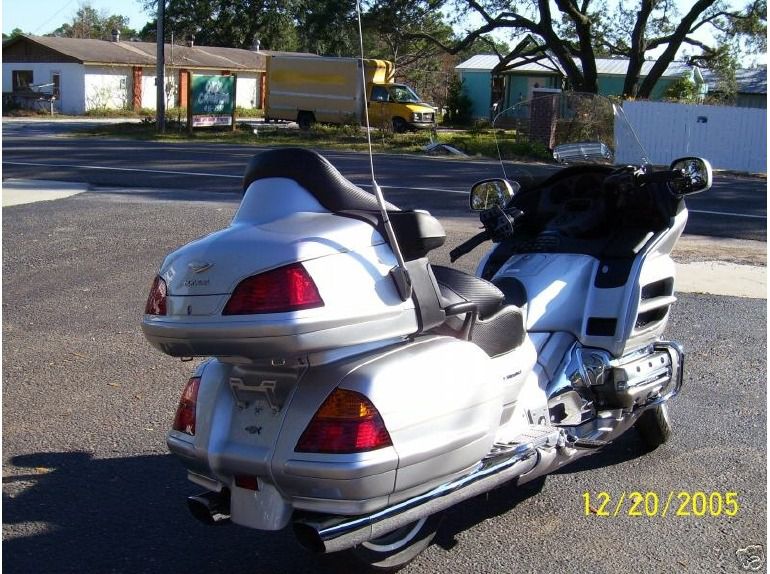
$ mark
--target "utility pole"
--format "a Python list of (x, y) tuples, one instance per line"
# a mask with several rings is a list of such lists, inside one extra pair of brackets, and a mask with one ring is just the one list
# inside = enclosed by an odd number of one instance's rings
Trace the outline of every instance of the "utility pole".
[(165, 0), (158, 0), (157, 25), (156, 88), (156, 125), (159, 133), (165, 133), (165, 83), (164, 64), (165, 64), (164, 39)]

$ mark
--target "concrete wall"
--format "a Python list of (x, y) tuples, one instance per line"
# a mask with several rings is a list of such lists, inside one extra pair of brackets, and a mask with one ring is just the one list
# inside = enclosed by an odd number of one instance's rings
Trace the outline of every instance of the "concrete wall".
[[(33, 74), (33, 83), (37, 85), (50, 83), (54, 73), (60, 73), (60, 100), (55, 104), (55, 108), (58, 112), (68, 114), (81, 114), (85, 111), (84, 102), (84, 79), (85, 69), (83, 65), (72, 63), (3, 63), (2, 92), (12, 92), (12, 71), (17, 70), (30, 70)], [(51, 92), (51, 88), (46, 87), (44, 91)]]
[(124, 109), (130, 107), (132, 88), (132, 67), (107, 67), (87, 66), (84, 85), (85, 89), (84, 99), (85, 110), (112, 109)]
[[(667, 165), (676, 157), (699, 156), (709, 160), (715, 169), (726, 169), (757, 173), (767, 173), (767, 109), (758, 109), (718, 106), (693, 105), (646, 101), (630, 101), (623, 104), (624, 111), (641, 142), (649, 154), (652, 162), (661, 165)], [(623, 161), (620, 149), (618, 161)]]
[[(98, 108), (119, 109), (130, 107), (132, 103), (133, 75), (133, 66), (88, 66), (70, 63), (3, 63), (2, 80), (2, 92), (12, 92), (12, 71), (17, 70), (32, 71), (34, 85), (51, 83), (53, 74), (57, 72), (60, 76), (60, 99), (55, 104), (55, 110), (60, 113), (75, 115), (80, 115), (89, 110)], [(240, 72), (238, 76), (236, 103), (240, 107), (251, 109), (262, 107), (260, 88), (260, 74), (255, 72)], [(156, 68), (152, 66), (142, 68), (141, 107), (154, 110), (156, 106)], [(168, 88), (166, 106), (170, 108), (176, 106), (178, 85), (178, 69), (171, 69), (166, 79)], [(42, 89), (50, 93), (52, 88)]]
[(261, 107), (260, 96), (259, 78), (257, 73), (237, 72), (236, 99), (236, 106), (248, 109), (253, 109)]

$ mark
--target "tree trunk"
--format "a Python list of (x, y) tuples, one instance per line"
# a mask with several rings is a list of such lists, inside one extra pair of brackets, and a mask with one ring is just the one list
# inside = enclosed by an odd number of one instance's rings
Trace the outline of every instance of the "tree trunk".
[(631, 50), (629, 56), (629, 63), (624, 83), (623, 92), (623, 97), (635, 97), (637, 92), (639, 77), (644, 60), (644, 55), (646, 50), (645, 31), (649, 17), (653, 8), (653, 4), (652, 0), (642, 0), (641, 8), (637, 15), (637, 19), (631, 35)]
[(642, 83), (638, 91), (638, 97), (643, 98), (649, 98), (657, 82), (665, 71), (674, 58), (697, 18), (717, 0), (700, 0), (693, 5), (690, 11), (682, 20), (668, 40), (666, 48), (662, 55), (659, 57)]

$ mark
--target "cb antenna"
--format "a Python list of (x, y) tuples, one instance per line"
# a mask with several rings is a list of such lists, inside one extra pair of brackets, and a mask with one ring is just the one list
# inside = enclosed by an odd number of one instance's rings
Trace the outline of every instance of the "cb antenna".
[(381, 189), (375, 178), (370, 126), (368, 110), (368, 102), (364, 55), (360, 0), (356, 0), (356, 7), (358, 23), (360, 54), (360, 63), (365, 123), (367, 138), (372, 186), (378, 205), (388, 239), (397, 261), (397, 266), (390, 271), (394, 279), (402, 301), (406, 301), (412, 296), (412, 285), (408, 270), (398, 243), (390, 220), (387, 211), (384, 197)]

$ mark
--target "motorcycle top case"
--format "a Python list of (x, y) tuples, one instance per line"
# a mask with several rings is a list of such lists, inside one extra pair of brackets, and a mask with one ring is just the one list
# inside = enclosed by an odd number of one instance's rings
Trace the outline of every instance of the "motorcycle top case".
[[(323, 207), (314, 196), (294, 181), (286, 178), (265, 178), (250, 185), (229, 227), (194, 241), (167, 255), (158, 275), (166, 282), (166, 315), (145, 315), (142, 324), (143, 332), (150, 343), (162, 352), (175, 357), (210, 356), (256, 358), (287, 358), (317, 351), (406, 336), (419, 330), (412, 299), (403, 302), (389, 273), (396, 264), (395, 256), (383, 237), (370, 222), (333, 213)], [(316, 307), (289, 311), (242, 314), (222, 314), (237, 285), (245, 279), (299, 262), (312, 280), (322, 301)]]

